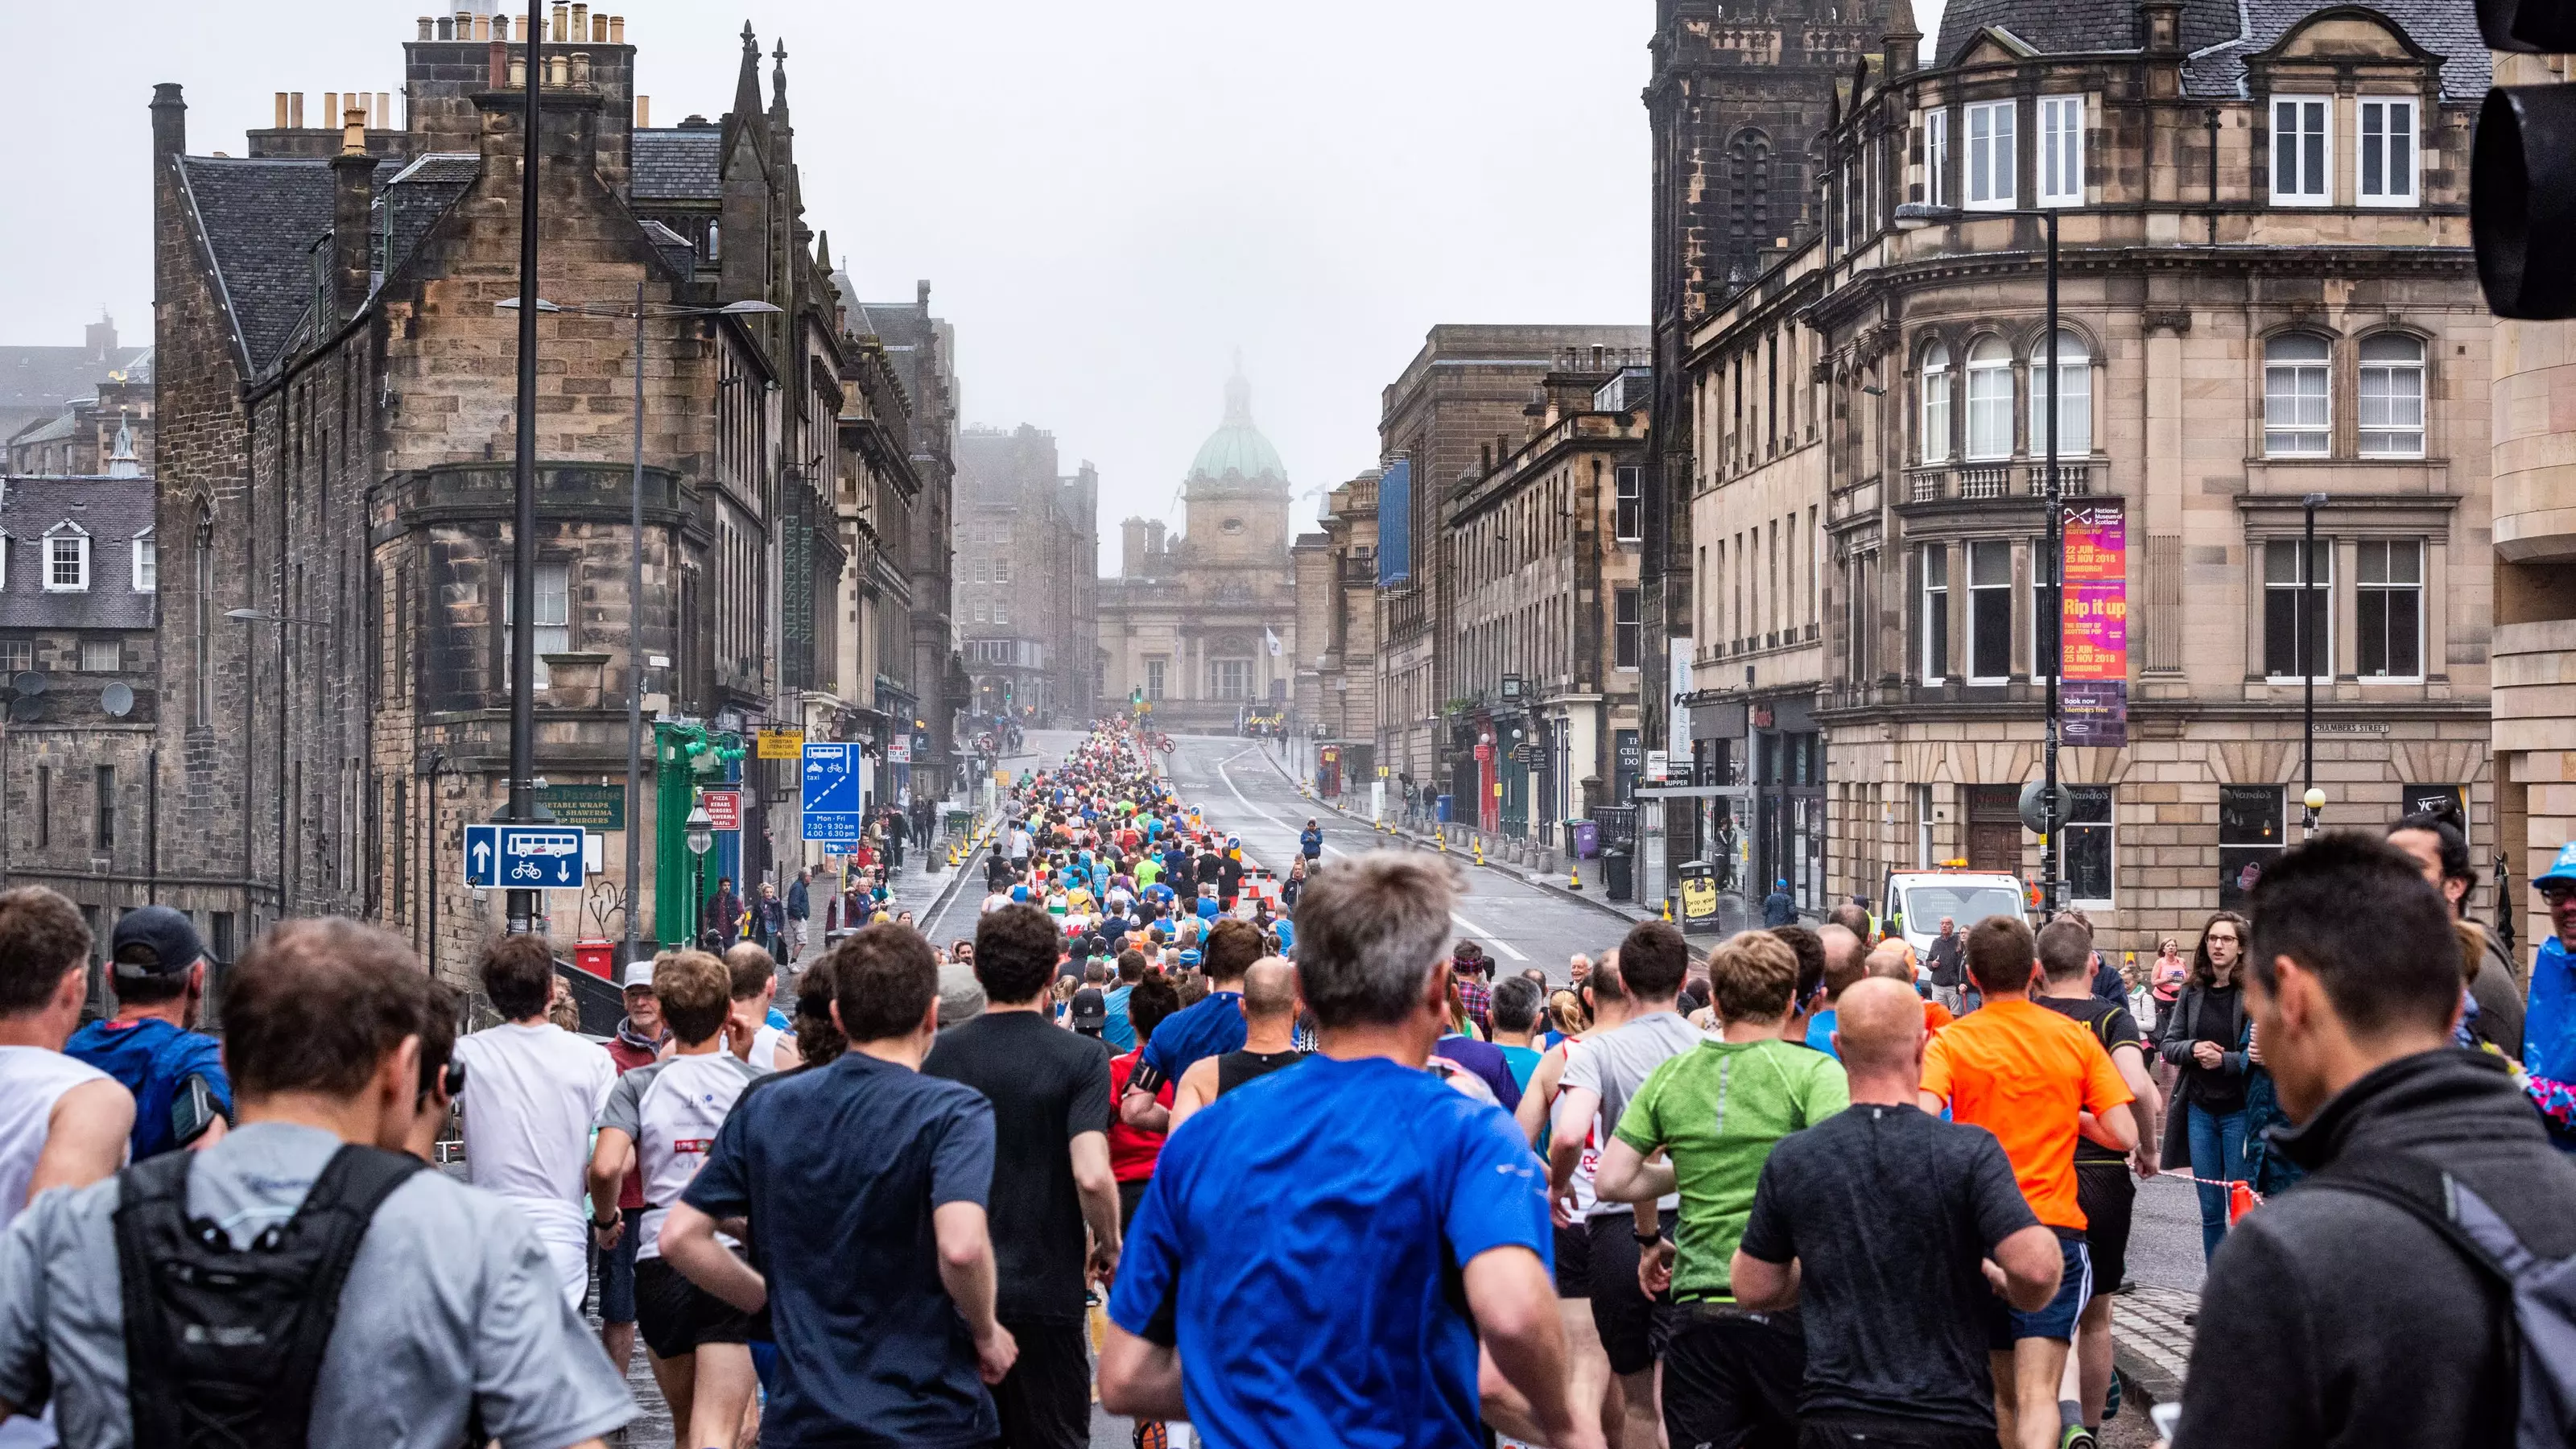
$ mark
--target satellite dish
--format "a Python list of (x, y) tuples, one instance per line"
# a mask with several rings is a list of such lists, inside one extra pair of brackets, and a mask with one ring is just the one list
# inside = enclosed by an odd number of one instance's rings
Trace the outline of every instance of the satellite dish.
[(123, 718), (131, 712), (135, 703), (134, 692), (130, 686), (122, 682), (112, 682), (102, 690), (101, 705), (105, 713), (112, 717)]
[(17, 694), (23, 697), (34, 697), (44, 693), (49, 684), (47, 675), (39, 671), (30, 670), (17, 673), (11, 679), (11, 686)]
[(8, 715), (11, 720), (21, 723), (33, 722), (39, 717), (42, 707), (40, 701), (31, 696), (22, 695), (10, 702), (8, 709)]

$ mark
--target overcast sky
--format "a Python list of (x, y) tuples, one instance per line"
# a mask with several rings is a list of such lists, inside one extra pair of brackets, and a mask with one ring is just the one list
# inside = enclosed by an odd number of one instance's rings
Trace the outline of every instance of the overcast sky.
[[(908, 299), (920, 277), (955, 328), (966, 421), (1051, 430), (1068, 471), (1086, 457), (1102, 470), (1103, 568), (1113, 570), (1117, 518), (1169, 511), (1189, 458), (1219, 419), (1230, 356), (1242, 350), (1257, 418), (1302, 490), (1337, 483), (1375, 462), (1379, 394), (1437, 322), (1642, 324), (1647, 294), (1647, 72), (1652, 0), (1317, 0), (1278, 9), (1196, 0), (936, 0), (901, 5), (878, 0), (632, 0), (623, 9), (655, 125), (729, 106), (746, 17), (767, 51), (783, 37), (808, 214), (872, 299)], [(311, 121), (326, 90), (401, 90), (402, 42), (414, 35), (422, 0), (280, 0), (254, 5), (129, 0), (12, 6), (10, 84), (0, 88), (0, 184), (0, 344), (76, 343), (103, 306), (130, 343), (150, 340), (149, 97), (156, 81), (186, 86), (191, 151), (244, 153), (243, 130), (269, 124), (274, 91), (304, 90)]]

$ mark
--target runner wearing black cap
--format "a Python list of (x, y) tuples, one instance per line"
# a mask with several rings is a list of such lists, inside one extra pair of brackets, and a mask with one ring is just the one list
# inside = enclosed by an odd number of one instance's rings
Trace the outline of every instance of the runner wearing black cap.
[(233, 1112), (233, 1095), (216, 1040), (195, 1030), (205, 996), (207, 961), (195, 929), (186, 914), (163, 905), (149, 905), (126, 912), (115, 925), (109, 957), (117, 1004), (114, 1016), (83, 1027), (65, 1044), (64, 1053), (103, 1071), (123, 1084), (135, 1098), (135, 1119), (130, 1140), (132, 1162), (182, 1147), (203, 1148), (222, 1138)]

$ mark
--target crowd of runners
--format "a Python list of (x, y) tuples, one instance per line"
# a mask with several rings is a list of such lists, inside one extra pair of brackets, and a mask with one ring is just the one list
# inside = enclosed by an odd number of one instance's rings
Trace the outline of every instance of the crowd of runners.
[[(1463, 874), (1437, 853), (1377, 851), (1327, 864), (1311, 823), (1290, 860), (1261, 860), (1174, 789), (1115, 721), (1007, 792), (972, 937), (939, 943), (883, 917), (840, 934), (785, 982), (772, 943), (668, 952), (626, 970), (626, 1018), (604, 1047), (548, 1020), (557, 966), (541, 938), (496, 938), (479, 955), (472, 1004), (382, 931), (338, 919), (285, 922), (230, 971), (219, 1043), (199, 1032), (208, 962), (184, 914), (130, 911), (106, 946), (116, 1014), (81, 1026), (92, 940), (76, 909), (40, 888), (0, 896), (0, 1445), (586, 1445), (619, 1437), (639, 1411), (625, 1380), (638, 1340), (681, 1445), (1089, 1445), (1096, 1401), (1146, 1445), (1663, 1445), (2067, 1449), (2120, 1412), (2110, 1358), (2135, 1180), (2167, 1170), (2201, 1181), (2210, 1262), (2176, 1444), (2225, 1446), (2536, 1444), (2570, 1378), (2542, 1293), (2510, 1296), (2507, 1264), (2553, 1271), (2576, 1253), (2576, 1168), (2563, 1152), (2576, 974), (2576, 848), (2538, 882), (2559, 933), (2526, 968), (2458, 920), (2446, 822), (2319, 838), (2269, 868), (2246, 916), (2214, 917), (2181, 978), (2133, 1008), (2081, 918), (1948, 923), (1923, 963), (1860, 911), (1733, 936), (1697, 959), (1671, 925), (1646, 921), (1567, 972), (1507, 975), (1452, 930)], [(461, 1117), (462, 1174), (430, 1167)]]

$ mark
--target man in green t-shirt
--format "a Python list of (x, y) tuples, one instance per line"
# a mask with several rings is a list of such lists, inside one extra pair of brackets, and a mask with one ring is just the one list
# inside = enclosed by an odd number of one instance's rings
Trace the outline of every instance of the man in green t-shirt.
[(1640, 1255), (1641, 1278), (1670, 1276), (1675, 1303), (1673, 1330), (1665, 1352), (1662, 1394), (1666, 1438), (1673, 1444), (1736, 1444), (1753, 1435), (1791, 1440), (1806, 1355), (1797, 1311), (1755, 1314), (1735, 1305), (1728, 1274), (1768, 1155), (1781, 1138), (1847, 1108), (1850, 1098), (1844, 1068), (1829, 1055), (1779, 1039), (1792, 1008), (1798, 967), (1789, 945), (1764, 932), (1745, 932), (1723, 944), (1710, 957), (1708, 977), (1722, 1034), (1658, 1066), (1627, 1106), (1597, 1168), (1595, 1190), (1603, 1200), (1647, 1201), (1679, 1189), (1677, 1244), (1657, 1244)]

